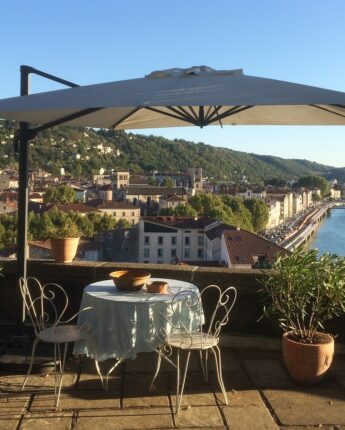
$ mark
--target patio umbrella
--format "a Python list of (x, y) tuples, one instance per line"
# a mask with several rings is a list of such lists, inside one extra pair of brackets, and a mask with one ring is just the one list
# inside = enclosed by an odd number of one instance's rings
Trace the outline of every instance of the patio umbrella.
[(186, 69), (172, 69), (153, 73), (143, 78), (85, 86), (8, 99), (0, 100), (0, 118), (50, 125), (60, 124), (113, 129), (136, 129), (170, 127), (194, 125), (202, 127), (209, 125), (223, 124), (320, 125), (345, 125), (345, 93), (287, 82), (244, 75), (242, 70), (219, 71), (203, 66)]
[[(143, 78), (80, 87), (77, 85), (27, 66), (21, 66), (21, 97), (0, 100), (0, 118), (21, 121), (21, 126), (18, 138), (19, 162), (18, 247), (17, 257), (19, 274), (26, 277), (26, 262), (27, 198), (28, 141), (36, 136), (39, 131), (61, 124), (77, 126), (116, 129), (136, 129), (187, 126), (194, 125), (202, 127), (210, 125), (242, 124), (297, 125), (345, 125), (345, 93), (287, 82), (244, 75), (242, 70), (215, 70), (205, 66), (182, 69), (171, 69), (154, 72)], [(31, 72), (67, 85), (73, 88), (43, 93), (28, 95), (28, 77)], [(30, 128), (29, 123), (40, 125)]]

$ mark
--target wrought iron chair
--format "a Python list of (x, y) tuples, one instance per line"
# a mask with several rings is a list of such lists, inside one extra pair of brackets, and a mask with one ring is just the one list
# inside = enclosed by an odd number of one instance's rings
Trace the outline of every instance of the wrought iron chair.
[[(32, 369), (36, 347), (39, 341), (47, 342), (54, 344), (54, 355), (55, 375), (54, 380), (55, 408), (58, 407), (62, 385), (64, 369), (68, 344), (80, 340), (89, 338), (92, 334), (91, 327), (87, 324), (80, 326), (68, 324), (81, 312), (92, 308), (87, 308), (83, 309), (67, 320), (62, 320), (68, 305), (68, 297), (65, 291), (60, 285), (53, 283), (48, 283), (42, 286), (40, 282), (34, 277), (29, 277), (25, 279), (21, 277), (19, 281), (20, 288), (24, 303), (26, 312), (29, 316), (33, 325), (35, 335), (35, 339), (33, 343), (29, 368), (22, 386), (23, 391)], [(57, 386), (57, 367), (59, 367), (60, 379), (59, 386)], [(65, 345), (61, 356), (61, 345)], [(55, 302), (59, 301), (59, 305)]]
[[(208, 382), (208, 360), (209, 350), (213, 353), (218, 382), (225, 399), (225, 403), (228, 404), (227, 396), (223, 380), (222, 373), (221, 352), (218, 345), (219, 341), (220, 332), (223, 326), (227, 324), (229, 320), (229, 314), (233, 307), (237, 297), (237, 290), (233, 287), (229, 287), (222, 292), (218, 286), (214, 285), (210, 285), (203, 290), (201, 294), (197, 294), (193, 291), (181, 292), (175, 295), (171, 303), (171, 308), (168, 316), (164, 316), (168, 322), (168, 329), (161, 329), (165, 341), (157, 351), (158, 355), (156, 370), (150, 386), (151, 390), (159, 372), (162, 358), (169, 362), (177, 371), (176, 394), (176, 402), (175, 413), (178, 414), (180, 409), (191, 352), (195, 351), (199, 352), (201, 366), (205, 381)], [(197, 315), (197, 319), (200, 323), (197, 330), (192, 330), (180, 321), (178, 315), (181, 308), (181, 302), (188, 308), (192, 315)], [(207, 329), (203, 330), (204, 322), (203, 308), (202, 304), (209, 292), (216, 298), (216, 305), (211, 315), (210, 321), (208, 322)], [(183, 374), (181, 381), (180, 356), (180, 351), (186, 351), (187, 355)], [(174, 362), (172, 357), (174, 349), (176, 352), (176, 362)]]

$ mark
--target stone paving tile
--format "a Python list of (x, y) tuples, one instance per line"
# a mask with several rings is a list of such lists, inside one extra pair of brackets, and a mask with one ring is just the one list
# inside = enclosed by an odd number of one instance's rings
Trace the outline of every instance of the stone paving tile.
[(170, 408), (166, 407), (161, 408), (149, 408), (127, 409), (117, 410), (111, 409), (107, 411), (94, 411), (90, 410), (79, 413), (77, 421), (77, 430), (94, 430), (105, 429), (109, 430), (160, 429), (174, 428), (174, 425)]
[[(65, 411), (76, 410), (101, 409), (116, 408), (120, 408), (120, 398), (112, 391), (97, 390), (91, 391), (75, 390), (72, 392), (66, 392), (61, 394), (59, 405), (59, 410)], [(30, 412), (35, 412), (54, 409), (55, 401), (55, 397), (53, 393), (40, 393), (35, 395), (30, 408)]]
[(0, 394), (0, 430), (13, 430), (17, 429), (22, 413), (24, 413), (28, 404), (30, 398), (27, 394), (17, 393), (19, 394), (10, 393), (8, 394)]
[[(32, 374), (29, 378), (25, 386), (24, 392), (28, 392), (38, 390), (42, 390), (48, 389), (50, 390), (54, 388), (54, 374)], [(20, 391), (25, 378), (25, 375), (4, 375), (0, 377), (0, 391), (3, 392)], [(66, 373), (63, 379), (63, 388), (70, 388), (74, 386), (77, 376), (76, 374)], [(57, 380), (59, 384), (59, 376)]]
[(186, 407), (182, 406), (178, 415), (174, 414), (175, 425), (178, 427), (185, 427), (187, 428), (193, 427), (209, 428), (220, 427), (224, 425), (219, 409), (215, 406), (188, 406)]
[[(80, 374), (75, 386), (76, 390), (99, 390), (104, 388), (101, 382), (100, 378), (98, 374), (89, 374), (84, 373)], [(108, 389), (111, 391), (115, 391), (118, 393), (120, 393), (121, 382), (122, 378), (121, 376), (116, 376), (110, 375), (108, 382)]]
[(169, 399), (165, 375), (161, 375), (155, 382), (154, 389), (149, 393), (149, 388), (152, 377), (152, 375), (142, 375), (136, 374), (132, 375), (126, 374), (124, 379), (123, 396), (122, 405), (124, 408), (143, 407), (155, 407), (164, 406), (169, 407)]
[(330, 425), (345, 425), (345, 393), (343, 390), (328, 388), (302, 387), (291, 390), (264, 390), (264, 395), (268, 401), (282, 425), (306, 426)]
[(21, 421), (20, 430), (36, 430), (47, 429), (49, 425), (53, 430), (70, 430), (72, 427), (72, 414), (66, 415), (65, 413), (64, 415), (55, 413), (50, 414), (44, 413), (46, 414), (29, 414), (25, 415)]
[(261, 398), (260, 394), (256, 391), (252, 390), (253, 391), (241, 391), (228, 393), (229, 406), (222, 407), (222, 411), (228, 425), (231, 430), (245, 430), (249, 429), (262, 430), (280, 430)]
[(326, 425), (322, 425), (320, 426), (281, 426), (280, 429), (283, 430), (314, 430), (318, 429), (323, 430), (345, 430), (345, 426), (339, 425), (332, 425), (330, 426)]
[(244, 365), (251, 379), (257, 388), (277, 388), (275, 387), (286, 388), (293, 387), (294, 383), (288, 374), (283, 364), (280, 360), (267, 360), (269, 359), (261, 360), (254, 359), (250, 360), (245, 360)]

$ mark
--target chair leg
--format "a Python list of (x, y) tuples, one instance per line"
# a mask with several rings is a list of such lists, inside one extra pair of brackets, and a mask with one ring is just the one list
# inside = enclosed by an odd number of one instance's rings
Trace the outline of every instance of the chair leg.
[(22, 385), (21, 391), (23, 391), (27, 381), (32, 369), (33, 363), (34, 358), (35, 354), (36, 347), (38, 343), (39, 339), (37, 338), (36, 338), (33, 344), (32, 349), (31, 355), (29, 368), (27, 372), (27, 374)]
[(63, 379), (66, 356), (68, 343), (66, 343), (64, 344), (64, 348), (63, 357), (61, 361), (60, 346), (60, 344), (58, 344), (59, 355), (60, 363), (59, 361), (60, 373), (60, 380), (58, 392), (56, 400), (56, 403), (55, 408), (57, 409), (58, 407), (60, 396)]
[(188, 351), (185, 367), (182, 382), (181, 387), (179, 387), (180, 379), (180, 351), (178, 348), (177, 355), (177, 379), (176, 400), (176, 408), (175, 413), (178, 414), (180, 409), (183, 394), (185, 383), (187, 373), (189, 364), (190, 355), (190, 351)]
[(224, 397), (225, 403), (227, 405), (228, 405), (228, 401), (226, 391), (223, 380), (222, 375), (221, 357), (221, 353), (219, 348), (220, 347), (216, 346), (215, 347), (211, 349), (214, 355), (218, 382)]
[(149, 387), (149, 391), (151, 391), (153, 387), (155, 381), (158, 375), (160, 368), (162, 359), (161, 355), (161, 351), (159, 350), (157, 351), (156, 351), (158, 355), (156, 368), (155, 373), (152, 380), (150, 385)]
[[(204, 350), (201, 350), (200, 348), (199, 352), (200, 358), (200, 362), (204, 378), (205, 382), (208, 383), (208, 349)], [(203, 356), (203, 352), (205, 353), (205, 357)]]
[(103, 388), (105, 389), (105, 384), (103, 378), (103, 376), (100, 369), (99, 363), (97, 359), (95, 359), (95, 364), (96, 370), (100, 378), (101, 382)]

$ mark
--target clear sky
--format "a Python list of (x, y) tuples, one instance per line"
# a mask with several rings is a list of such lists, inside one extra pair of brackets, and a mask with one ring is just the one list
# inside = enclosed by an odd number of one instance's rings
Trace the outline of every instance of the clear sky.
[[(0, 0), (0, 39), (1, 43), (0, 80), (0, 98), (19, 95), (19, 65), (26, 64), (75, 82), (81, 85), (141, 77), (155, 70), (177, 67), (185, 68), (195, 65), (206, 65), (218, 69), (232, 69), (243, 68), (245, 74), (283, 80), (317, 86), (345, 92), (345, 33), (344, 28), (345, 0), (125, 0)], [(286, 158), (303, 158), (335, 166), (345, 166), (345, 127), (238, 126), (221, 128), (216, 126), (200, 130), (196, 127), (148, 130), (144, 133), (161, 135), (171, 138), (182, 138), (248, 152), (277, 155)], [(32, 92), (44, 91), (57, 88), (36, 76), (32, 81)]]

